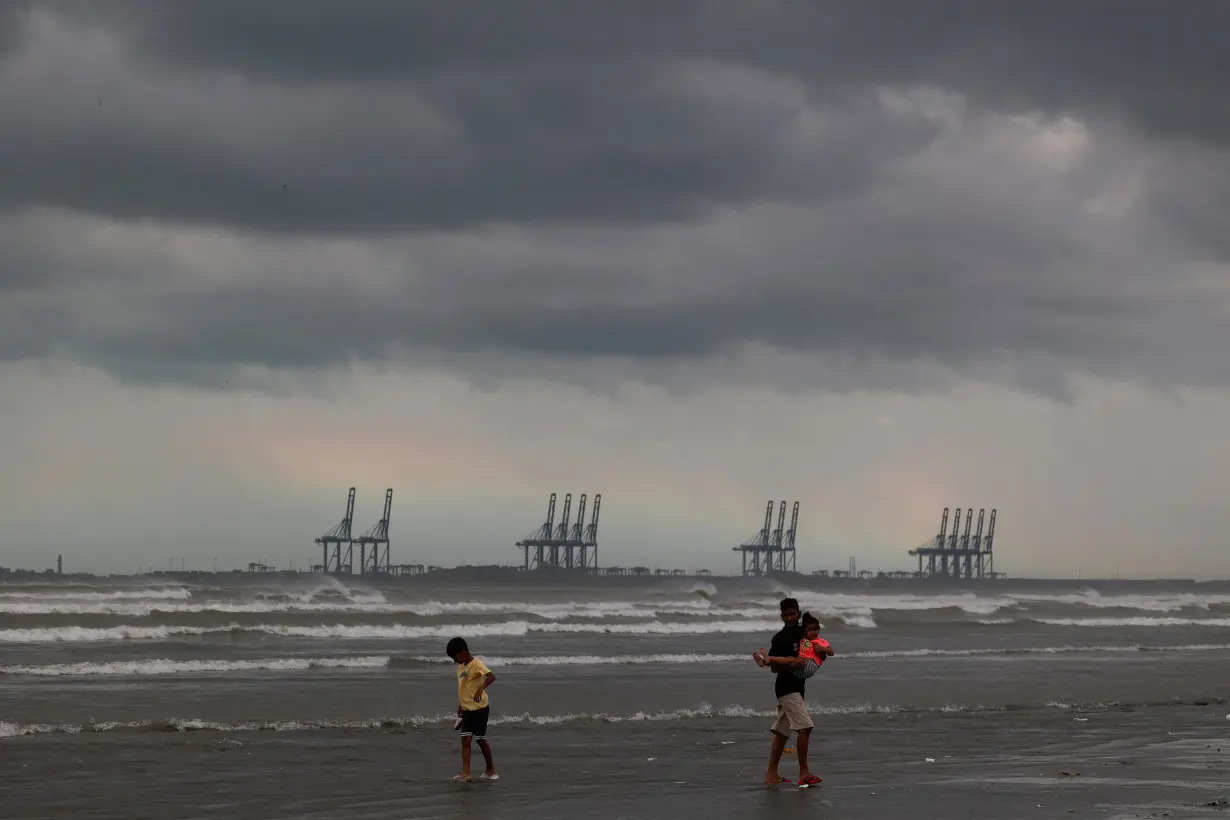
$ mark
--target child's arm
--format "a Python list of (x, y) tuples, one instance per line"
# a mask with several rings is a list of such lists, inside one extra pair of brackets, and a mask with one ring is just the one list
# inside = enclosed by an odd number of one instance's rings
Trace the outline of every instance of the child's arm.
[(482, 697), (485, 691), (496, 679), (495, 674), (488, 670), (482, 682), (476, 691), (474, 697), (476, 701), (481, 700)]
[(817, 640), (813, 642), (813, 646), (817, 654), (821, 654), (826, 656), (831, 657), (836, 653), (829, 642), (819, 637)]

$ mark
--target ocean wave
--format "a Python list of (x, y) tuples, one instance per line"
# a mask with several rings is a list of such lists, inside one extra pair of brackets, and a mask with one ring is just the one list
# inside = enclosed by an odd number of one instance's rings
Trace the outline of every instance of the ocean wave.
[(430, 627), (451, 616), (495, 619), (499, 621), (593, 622), (694, 620), (700, 622), (752, 621), (777, 623), (778, 597), (790, 593), (831, 628), (888, 629), (954, 624), (1001, 625), (1033, 623), (1060, 626), (1168, 625), (1223, 626), (1230, 621), (1230, 594), (1177, 592), (1102, 594), (1090, 589), (1064, 593), (994, 592), (990, 589), (958, 592), (902, 592), (765, 589), (707, 581), (641, 586), (627, 596), (591, 590), (599, 600), (552, 600), (560, 591), (520, 587), (519, 600), (444, 600), (454, 595), (435, 588), (435, 598), (422, 595), (424, 589), (410, 583), (377, 582), (381, 588), (330, 577), (305, 576), (303, 581), (269, 582), (246, 577), (239, 580), (213, 580), (209, 584), (151, 585), (145, 587), (41, 583), (34, 585), (0, 585), (0, 634), (25, 629), (188, 626), (224, 630), (232, 624), (258, 631), (263, 622), (313, 628), (312, 617), (333, 617), (353, 627), (367, 615), (381, 626)]
[(23, 615), (111, 615), (133, 617), (147, 617), (154, 614), (203, 613), (236, 614), (387, 614), (427, 617), (463, 614), (482, 615), (527, 615), (546, 620), (626, 618), (642, 618), (663, 615), (725, 617), (765, 617), (774, 613), (768, 607), (712, 607), (704, 603), (656, 604), (648, 602), (571, 602), (556, 604), (521, 602), (450, 602), (430, 601), (410, 603), (339, 601), (291, 601), (264, 599), (241, 602), (216, 601), (176, 603), (161, 601), (141, 602), (85, 601), (71, 600), (51, 602), (23, 600), (6, 601), (0, 598), (0, 614)]
[(904, 595), (800, 592), (797, 597), (801, 608), (819, 616), (842, 616), (851, 615), (871, 617), (880, 612), (894, 612), (919, 613), (931, 610), (947, 610), (971, 615), (992, 614), (1015, 603), (1012, 599), (1004, 596), (982, 597), (973, 593)]
[(1127, 644), (1123, 645), (1072, 645), (1029, 647), (1004, 647), (951, 649), (931, 648), (847, 652), (834, 656), (829, 662), (842, 658), (888, 659), (895, 658), (932, 658), (955, 657), (972, 658), (988, 656), (1018, 656), (1072, 654), (1108, 654), (1154, 652), (1158, 653), (1219, 652), (1230, 650), (1230, 644), (1149, 645), (1144, 644)]
[(780, 621), (727, 620), (729, 621), (610, 623), (532, 623), (525, 621), (417, 626), (359, 624), (323, 624), (312, 626), (296, 626), (280, 624), (231, 624), (205, 627), (172, 625), (148, 626), (120, 626), (97, 628), (69, 626), (65, 627), (0, 630), (0, 643), (107, 642), (142, 640), (158, 640), (181, 636), (230, 635), (269, 635), (295, 638), (349, 640), (389, 640), (452, 636), (462, 632), (472, 636), (522, 636), (534, 633), (568, 633), (646, 635), (693, 635), (697, 634), (771, 632), (780, 628)]
[(294, 672), (318, 669), (368, 669), (389, 667), (390, 656), (360, 656), (355, 657), (297, 658), (279, 658), (248, 660), (190, 660), (154, 659), (102, 662), (81, 662), (64, 664), (0, 666), (0, 676), (65, 677), (94, 677), (99, 676), (140, 677), (203, 673), (222, 673), (255, 671), (270, 672)]
[[(0, 666), (0, 676), (15, 677), (146, 677), (243, 672), (290, 673), (317, 670), (354, 670), (397, 669), (451, 665), (453, 661), (441, 656), (362, 655), (356, 656), (265, 658), (261, 659), (198, 659), (180, 660), (161, 658), (119, 661)], [(1084, 646), (1070, 645), (1009, 648), (997, 647), (953, 649), (930, 648), (856, 651), (841, 653), (828, 660), (829, 664), (865, 660), (1021, 657), (1078, 654), (1186, 653), (1230, 651), (1230, 644), (1151, 645), (1129, 644), (1125, 645)], [(749, 653), (661, 653), (657, 654), (619, 655), (480, 656), (491, 667), (572, 667), (615, 665), (656, 665), (745, 664), (751, 659)]]
[[(460, 630), (475, 635), (519, 637), (536, 633), (634, 635), (656, 636), (776, 632), (781, 622), (766, 610), (715, 611), (703, 614), (685, 610), (606, 610), (579, 611), (476, 613), (475, 623), (464, 623), (464, 607), (447, 614), (411, 615), (399, 612), (329, 610), (295, 612), (234, 609), (228, 611), (152, 609), (145, 618), (104, 614), (46, 615), (0, 613), (0, 643), (89, 642), (152, 640), (227, 634), (258, 634), (305, 639), (374, 640), (440, 637)], [(1019, 614), (1014, 617), (947, 617), (949, 609), (889, 614), (877, 609), (874, 614), (819, 614), (825, 631), (884, 629), (888, 631), (947, 626), (983, 628), (993, 626), (1008, 630), (1044, 627), (1091, 628), (1156, 628), (1179, 627), (1230, 628), (1230, 617), (1158, 615), (1069, 616), (1057, 617)]]
[[(878, 660), (892, 659), (963, 658), (1060, 655), (1065, 654), (1189, 653), (1230, 651), (1230, 644), (1149, 645), (1142, 644), (1088, 646), (1070, 645), (1031, 647), (996, 647), (952, 649), (932, 648), (852, 651), (839, 653), (827, 660), (826, 664), (846, 662), (859, 659)], [(748, 653), (735, 654), (674, 654), (607, 656), (483, 656), (488, 666), (565, 666), (607, 664), (692, 663), (744, 663), (751, 659)], [(434, 656), (412, 656), (392, 659), (391, 666), (406, 665), (451, 665), (451, 660)]]
[(1078, 593), (1058, 594), (1037, 594), (1014, 593), (1007, 597), (1024, 604), (1039, 603), (1098, 608), (1109, 608), (1153, 612), (1172, 612), (1187, 609), (1208, 609), (1220, 606), (1230, 605), (1230, 595), (1224, 594), (1177, 593), (1162, 593), (1150, 595), (1124, 593), (1120, 594), (1104, 595), (1091, 588)]
[[(449, 731), (456, 714), (380, 717), (363, 720), (300, 719), (296, 720), (225, 722), (193, 718), (170, 718), (154, 721), (94, 721), (84, 724), (62, 723), (24, 724), (0, 721), (0, 740), (45, 734), (140, 732), (214, 733), (228, 735), (267, 731), (294, 732), (421, 730)], [(942, 715), (1004, 712), (1053, 711), (1092, 713), (1116, 710), (1196, 706), (1225, 703), (1223, 697), (1188, 700), (1176, 699), (1142, 702), (1043, 702), (995, 704), (970, 704), (954, 703), (936, 707), (915, 708), (867, 703), (844, 706), (809, 706), (807, 711), (816, 716), (878, 717), (905, 714), (933, 714)], [(700, 721), (720, 719), (771, 719), (776, 712), (742, 705), (714, 706), (703, 704), (695, 708), (616, 714), (612, 713), (506, 714), (493, 716), (489, 724), (543, 726), (580, 723), (611, 724)]]
[(1177, 626), (1230, 627), (1230, 618), (1207, 618), (1155, 617), (1117, 617), (1113, 618), (1032, 618), (1028, 620), (1038, 623), (1055, 626), (1084, 627), (1161, 627)]
[[(401, 668), (423, 666), (451, 665), (453, 661), (435, 656), (402, 657), (387, 655), (306, 658), (302, 657), (241, 660), (204, 659), (200, 660), (175, 660), (167, 658), (103, 662), (83, 662), (63, 664), (0, 666), (0, 676), (63, 677), (141, 677), (209, 673), (250, 672), (295, 672), (322, 669), (344, 670), (357, 669)], [(595, 656), (591, 655), (506, 657), (480, 656), (493, 668), (512, 666), (570, 666), (719, 663), (750, 660), (750, 654), (659, 654), (649, 655)]]
[[(388, 640), (444, 637), (464, 632), (469, 635), (519, 637), (534, 634), (592, 634), (661, 636), (682, 635), (770, 633), (780, 628), (780, 620), (740, 618), (676, 621), (594, 622), (530, 621), (522, 620), (442, 624), (364, 623), (311, 623), (307, 624), (226, 622), (201, 625), (177, 624), (138, 625), (130, 624), (95, 627), (77, 625), (0, 629), (0, 643), (34, 643), (156, 641), (182, 637), (265, 635), (288, 638), (346, 640)], [(1046, 625), (1076, 627), (1135, 627), (1154, 628), (1180, 626), (1230, 627), (1230, 618), (1135, 617), (1131, 618), (1037, 618), (1011, 622), (1018, 625), (1030, 622)], [(858, 629), (875, 628), (874, 620), (851, 617), (838, 624), (830, 623), (823, 628), (830, 630), (842, 625)], [(1000, 618), (990, 622), (1005, 626)]]
[(65, 602), (139, 600), (185, 600), (192, 597), (193, 591), (186, 587), (171, 587), (128, 589), (119, 589), (107, 591), (99, 591), (94, 588), (83, 588), (79, 590), (65, 587), (44, 591), (33, 591), (22, 588), (5, 588), (0, 585), (0, 612), (9, 600), (31, 600)]

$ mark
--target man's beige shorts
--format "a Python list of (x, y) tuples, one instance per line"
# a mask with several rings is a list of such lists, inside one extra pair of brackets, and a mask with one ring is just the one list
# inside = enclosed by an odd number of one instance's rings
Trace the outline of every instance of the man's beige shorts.
[(806, 709), (802, 695), (798, 693), (791, 693), (779, 698), (777, 704), (777, 718), (771, 729), (774, 733), (788, 738), (792, 732), (813, 728), (814, 724)]

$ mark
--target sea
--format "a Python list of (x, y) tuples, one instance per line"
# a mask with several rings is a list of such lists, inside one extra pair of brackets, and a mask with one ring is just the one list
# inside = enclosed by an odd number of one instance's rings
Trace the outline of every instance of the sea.
[[(1119, 589), (985, 584), (974, 589), (820, 583), (804, 578), (630, 578), (470, 580), (244, 573), (106, 578), (39, 576), (0, 582), (0, 815), (7, 817), (233, 817), (666, 816), (708, 805), (711, 816), (779, 816), (762, 786), (774, 713), (773, 677), (751, 659), (781, 625), (778, 601), (791, 595), (818, 618), (836, 653), (807, 685), (806, 701), (816, 723), (809, 763), (825, 780), (821, 802), (867, 805), (851, 816), (893, 816), (904, 770), (937, 791), (929, 805), (944, 806), (970, 782), (985, 816), (1016, 816), (1015, 802), (996, 815), (999, 797), (1024, 795), (1034, 817), (1046, 805), (1012, 766), (1063, 745), (1072, 762), (1136, 752), (1140, 763), (1173, 764), (1175, 751), (1143, 751), (1153, 733), (1178, 731), (1191, 743), (1226, 747), (1197, 766), (1208, 783), (1188, 771), (1169, 811), (1178, 812), (1188, 796), (1221, 800), (1230, 753), (1230, 588), (1166, 587)], [(495, 672), (489, 733), (502, 781), (460, 787), (454, 666), (443, 650), (458, 635)], [(935, 778), (956, 756), (963, 768), (956, 779)], [(780, 770), (792, 778), (798, 750), (790, 748)], [(910, 749), (896, 775), (884, 767)], [(1109, 795), (1125, 798), (1124, 788), (1104, 784)]]

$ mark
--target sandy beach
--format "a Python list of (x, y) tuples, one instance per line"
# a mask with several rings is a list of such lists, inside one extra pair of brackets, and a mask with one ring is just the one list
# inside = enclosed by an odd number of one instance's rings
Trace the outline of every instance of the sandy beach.
[[(595, 720), (550, 726), (513, 725), (492, 734), (502, 781), (455, 786), (456, 737), (445, 728), (399, 728), (322, 732), (139, 732), (33, 736), (5, 745), (3, 793), (6, 817), (45, 820), (68, 818), (349, 818), (363, 820), (394, 818), (653, 818), (689, 815), (717, 818), (767, 818), (791, 815), (872, 818), (1224, 817), (1230, 801), (1230, 730), (1225, 703), (1082, 712), (1032, 710), (947, 714), (829, 716), (817, 724), (813, 765), (825, 778), (825, 786), (809, 790), (758, 786), (768, 742), (762, 720), (744, 718), (611, 724)], [(782, 772), (791, 774), (796, 763), (788, 754)]]

